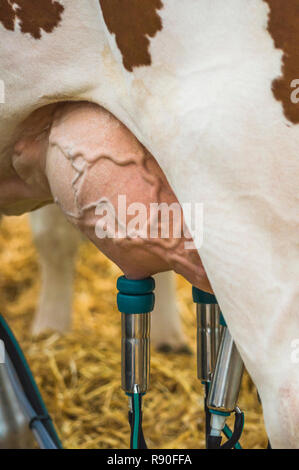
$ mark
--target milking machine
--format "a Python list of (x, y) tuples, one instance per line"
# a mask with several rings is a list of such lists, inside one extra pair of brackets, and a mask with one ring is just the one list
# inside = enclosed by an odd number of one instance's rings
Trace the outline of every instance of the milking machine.
[[(244, 415), (237, 405), (244, 365), (221, 312), (215, 296), (193, 287), (192, 292), (197, 308), (197, 375), (205, 390), (204, 404), (206, 416), (206, 448), (211, 449), (241, 449), (239, 442), (244, 424)], [(34, 438), (42, 449), (58, 449), (62, 447), (54, 427), (25, 358), (13, 334), (0, 314), (0, 336), (5, 346), (5, 360), (0, 366), (0, 448), (34, 448)], [(128, 397), (129, 407), (128, 417), (131, 430), (130, 449), (147, 449), (142, 428), (142, 399), (148, 390), (150, 379), (150, 333), (151, 313), (154, 307), (154, 295), (155, 281), (151, 277), (141, 280), (131, 280), (122, 275), (117, 282), (117, 302), (121, 317), (121, 378), (122, 388)], [(233, 432), (227, 424), (227, 419), (233, 412), (235, 416)], [(226, 437), (226, 441), (222, 444), (222, 434)]]
[[(194, 287), (192, 288), (193, 299), (197, 306), (197, 374), (205, 388), (206, 436), (206, 445), (207, 449), (223, 448), (241, 448), (239, 441), (244, 423), (244, 415), (237, 405), (244, 365), (228, 329), (215, 297)], [(129, 421), (131, 429), (131, 449), (145, 449), (146, 445), (142, 429), (142, 398), (148, 389), (150, 369), (150, 322), (151, 312), (154, 307), (154, 294), (155, 280), (151, 278), (140, 280), (130, 280), (121, 275), (117, 282), (118, 293), (117, 298), (118, 308), (122, 316), (121, 362), (122, 366), (122, 388), (129, 397)], [(227, 419), (233, 412), (235, 416), (234, 430), (232, 432), (226, 423)], [(222, 433), (227, 437), (227, 441), (221, 445)]]
[(131, 449), (147, 449), (142, 429), (142, 398), (148, 390), (150, 377), (150, 332), (151, 312), (154, 307), (154, 293), (155, 283), (154, 279), (150, 277), (142, 280), (130, 280), (121, 275), (117, 282), (118, 293), (117, 298), (118, 308), (121, 313), (122, 336), (121, 347), (121, 362), (122, 388), (128, 396), (129, 400), (129, 421), (131, 429)]
[[(197, 307), (197, 374), (205, 388), (205, 396), (204, 403), (206, 415), (206, 447), (210, 449), (223, 448), (221, 449), (242, 448), (238, 442), (241, 436), (244, 424), (244, 413), (237, 407), (237, 403), (244, 367), (243, 362), (229, 331), (214, 295), (209, 294), (193, 287), (192, 292), (194, 301)], [(233, 433), (225, 422), (231, 413), (235, 413), (235, 421)], [(229, 439), (221, 445), (222, 437), (222, 432)]]

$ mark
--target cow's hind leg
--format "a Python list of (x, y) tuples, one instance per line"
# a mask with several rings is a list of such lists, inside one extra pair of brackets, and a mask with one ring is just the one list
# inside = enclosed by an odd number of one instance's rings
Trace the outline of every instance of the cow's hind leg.
[(36, 244), (40, 259), (42, 277), (42, 281), (38, 307), (36, 313), (33, 325), (33, 333), (37, 334), (47, 329), (52, 329), (61, 332), (65, 332), (70, 329), (72, 316), (73, 282), (74, 267), (77, 250), (81, 235), (72, 227), (58, 207), (54, 205), (50, 205), (30, 214), (31, 222), (35, 244)]
[(153, 344), (156, 349), (162, 352), (173, 352), (189, 354), (191, 349), (187, 345), (185, 336), (183, 332), (179, 311), (179, 306), (177, 303), (177, 298), (175, 278), (174, 274), (171, 272), (155, 274), (156, 287), (155, 290), (155, 308), (152, 315), (151, 334)]
[[(78, 246), (81, 236), (69, 223), (59, 208), (55, 205), (50, 205), (30, 214), (31, 224), (34, 239), (39, 255), (42, 274), (42, 283), (38, 306), (32, 328), (35, 335), (49, 328), (57, 331), (64, 332), (68, 330), (71, 324), (72, 315), (73, 283), (74, 264)], [(186, 353), (190, 352), (182, 329), (176, 297), (175, 279), (173, 272), (155, 274), (156, 286), (155, 292), (156, 298), (155, 307), (152, 317), (152, 341), (154, 346), (163, 352), (172, 352)]]

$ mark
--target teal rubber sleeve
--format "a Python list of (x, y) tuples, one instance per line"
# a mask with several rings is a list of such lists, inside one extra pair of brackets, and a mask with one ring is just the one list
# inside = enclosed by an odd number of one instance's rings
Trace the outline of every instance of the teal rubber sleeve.
[(139, 295), (148, 294), (153, 292), (155, 288), (155, 281), (151, 276), (145, 279), (139, 280), (134, 280), (128, 279), (124, 276), (120, 276), (117, 281), (117, 288), (119, 292), (123, 294), (134, 295)]
[(117, 296), (117, 303), (119, 311), (125, 314), (138, 314), (147, 313), (151, 312), (154, 308), (155, 298), (153, 291), (155, 287), (155, 280), (151, 277), (141, 280), (132, 280), (128, 279), (124, 276), (120, 276), (122, 277), (118, 278), (117, 285), (119, 292)]
[(136, 295), (129, 295), (118, 293), (117, 298), (117, 302), (118, 308), (121, 313), (128, 314), (140, 314), (147, 313), (151, 312), (154, 308), (155, 300), (154, 294)]
[(208, 304), (217, 304), (217, 301), (216, 297), (212, 294), (205, 292), (193, 286), (192, 288), (192, 292), (193, 300), (195, 303)]
[(221, 326), (227, 327), (227, 325), (222, 313), (221, 311), (220, 313), (220, 319), (219, 321)]

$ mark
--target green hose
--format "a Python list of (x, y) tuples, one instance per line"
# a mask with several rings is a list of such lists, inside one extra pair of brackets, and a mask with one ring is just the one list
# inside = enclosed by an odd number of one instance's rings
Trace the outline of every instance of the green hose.
[(139, 400), (139, 393), (135, 393), (133, 394), (134, 406), (134, 414), (133, 433), (133, 442), (132, 447), (133, 449), (137, 449), (139, 448), (138, 443), (139, 434), (140, 420), (140, 416), (139, 411), (140, 407)]
[[(41, 395), (25, 357), (14, 335), (1, 314), (0, 315), (0, 335), (3, 339), (7, 349), (10, 349), (9, 354), (11, 360), (14, 366), (19, 361), (22, 371), (18, 371), (18, 375), (28, 400), (35, 411), (37, 415), (49, 416), (48, 412)], [(62, 448), (62, 445), (51, 420), (52, 419), (48, 419), (45, 425), (56, 444), (58, 448)], [(22, 380), (20, 376), (22, 372)], [(3, 333), (1, 334), (1, 329)]]
[[(230, 439), (232, 435), (232, 431), (231, 430), (228, 426), (227, 423), (223, 429), (223, 432), (226, 437), (226, 438)], [(242, 449), (242, 448), (239, 442), (237, 442), (234, 447), (236, 449), (240, 449), (238, 450)]]

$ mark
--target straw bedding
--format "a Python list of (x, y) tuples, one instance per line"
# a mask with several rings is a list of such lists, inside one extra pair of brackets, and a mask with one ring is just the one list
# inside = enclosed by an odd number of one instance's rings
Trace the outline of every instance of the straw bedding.
[[(22, 346), (42, 394), (55, 423), (65, 448), (93, 449), (98, 448), (128, 448), (129, 432), (127, 417), (127, 399), (120, 387), (120, 315), (116, 308), (115, 295), (115, 283), (120, 271), (90, 244), (86, 242), (82, 244), (78, 255), (73, 313), (73, 331), (63, 336), (51, 331), (32, 339), (30, 332), (40, 286), (40, 278), (37, 254), (32, 241), (27, 215), (21, 217), (4, 218), (0, 227), (0, 308)], [(193, 355), (161, 354), (152, 349), (151, 372), (151, 388), (144, 400), (144, 432), (149, 448), (204, 449), (204, 420), (202, 386), (196, 377), (195, 342), (195, 310), (192, 302), (190, 285), (178, 277), (178, 298), (184, 327)], [(258, 402), (255, 387), (245, 374), (239, 404), (246, 413), (245, 428), (241, 442), (245, 448), (266, 448), (267, 440), (264, 428), (261, 407)]]

